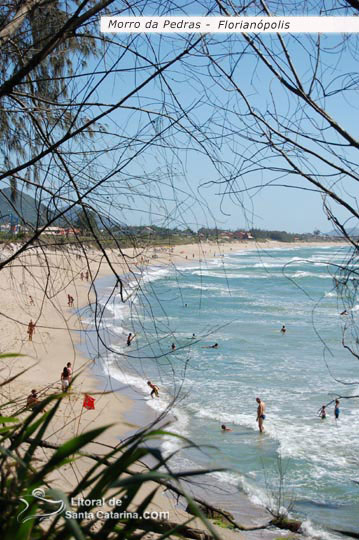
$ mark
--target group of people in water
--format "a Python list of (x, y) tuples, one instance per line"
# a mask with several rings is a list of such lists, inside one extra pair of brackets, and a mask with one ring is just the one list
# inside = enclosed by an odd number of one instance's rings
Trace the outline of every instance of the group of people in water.
[[(266, 418), (265, 412), (266, 406), (264, 402), (258, 397), (256, 398), (257, 406), (257, 417), (256, 419), (260, 433), (263, 433), (264, 431), (263, 423)], [(340, 411), (339, 407), (340, 403), (339, 399), (335, 399), (334, 416), (337, 421), (339, 419)], [(326, 405), (323, 405), (320, 411), (319, 417), (323, 420), (327, 418)], [(222, 432), (232, 432), (233, 430), (222, 423), (221, 428)]]
[[(263, 433), (264, 431), (263, 423), (266, 417), (265, 413), (266, 405), (259, 397), (256, 398), (257, 406), (257, 417), (256, 419), (260, 433)], [(225, 425), (226, 424), (222, 424), (221, 427), (222, 432), (232, 432), (233, 430)]]
[[(335, 400), (334, 411), (334, 417), (337, 421), (339, 418), (340, 413), (340, 409), (339, 407), (340, 403), (339, 399), (337, 399)], [(319, 415), (322, 420), (326, 419), (327, 417), (326, 405), (323, 405), (321, 408)]]
[[(131, 346), (132, 342), (136, 336), (136, 334), (133, 334), (130, 332), (127, 337), (127, 338), (126, 342), (127, 346)], [(202, 348), (216, 349), (220, 346), (219, 345), (218, 343), (214, 343), (213, 345), (207, 346), (203, 346)], [(172, 351), (176, 350), (176, 345), (173, 341), (171, 345), (171, 349)], [(193, 332), (191, 339), (196, 339), (196, 336)]]
[[(258, 397), (256, 398), (257, 406), (257, 414), (256, 421), (258, 424), (258, 428), (260, 433), (264, 433), (264, 421), (266, 418), (265, 410), (267, 405)], [(147, 384), (151, 389), (150, 395), (152, 399), (154, 397), (159, 397), (159, 388), (155, 383), (154, 385), (151, 381), (147, 381)], [(335, 400), (334, 415), (335, 419), (338, 420), (340, 412), (339, 405), (340, 403), (338, 399)], [(327, 416), (326, 409), (326, 405), (322, 405), (319, 416), (324, 420)], [(129, 333), (127, 339), (127, 346), (130, 346), (136, 334)], [(204, 346), (201, 348), (216, 349), (220, 346), (217, 342), (212, 345)], [(221, 427), (222, 432), (229, 432), (234, 431), (228, 427), (224, 424), (222, 424)], [(286, 326), (282, 325), (280, 331), (283, 336), (287, 331)], [(176, 344), (173, 342), (171, 346), (172, 351), (176, 350)], [(196, 339), (196, 336), (193, 332), (191, 339)]]

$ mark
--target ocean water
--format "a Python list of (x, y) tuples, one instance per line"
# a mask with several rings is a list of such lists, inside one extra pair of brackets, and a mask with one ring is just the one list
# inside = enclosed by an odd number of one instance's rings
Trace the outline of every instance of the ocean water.
[[(359, 314), (359, 305), (351, 305), (347, 315), (339, 315), (344, 309), (334, 278), (338, 268), (348, 257), (348, 248), (319, 247), (287, 248), (244, 251), (177, 268), (152, 268), (130, 279), (125, 292), (130, 298), (124, 305), (117, 293), (107, 305), (104, 320), (113, 352), (107, 356), (106, 365), (112, 376), (149, 396), (148, 379), (160, 386), (160, 399), (148, 399), (147, 404), (160, 412), (169, 407), (178, 420), (170, 428), (203, 448), (179, 450), (185, 442), (167, 437), (162, 447), (165, 453), (177, 452), (175, 459), (176, 467), (226, 467), (228, 471), (213, 473), (219, 482), (245, 491), (256, 503), (273, 507), (290, 505), (291, 513), (305, 520), (308, 535), (313, 536), (316, 529), (320, 538), (335, 538), (322, 531), (326, 528), (359, 531), (358, 503), (359, 417), (359, 399), (341, 399), (339, 421), (334, 420), (334, 404), (328, 405), (328, 418), (322, 421), (317, 414), (321, 406), (330, 402), (338, 395), (349, 396), (359, 395), (359, 361), (341, 345), (343, 329), (352, 348), (358, 353), (358, 341), (352, 328)], [(256, 396), (266, 402), (265, 434), (259, 434), (256, 422)], [(125, 346), (128, 332), (137, 333), (131, 347)], [(223, 422), (234, 431), (223, 434), (219, 428)], [(218, 349), (203, 348), (216, 342), (220, 343)], [(279, 486), (283, 488), (284, 498), (278, 501)], [(285, 336), (279, 331), (284, 323), (288, 327)], [(170, 350), (173, 342), (177, 350)]]

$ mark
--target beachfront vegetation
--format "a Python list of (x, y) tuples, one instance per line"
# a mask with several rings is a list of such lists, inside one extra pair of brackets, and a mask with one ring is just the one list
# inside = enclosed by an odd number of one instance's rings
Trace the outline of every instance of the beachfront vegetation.
[[(69, 395), (49, 394), (31, 408), (27, 408), (25, 399), (20, 397), (3, 402), (0, 407), (0, 505), (1, 512), (0, 535), (3, 540), (69, 540), (74, 538), (78, 540), (122, 538), (142, 538), (150, 532), (157, 533), (162, 540), (170, 536), (185, 536), (191, 538), (206, 538), (205, 530), (199, 530), (190, 526), (195, 516), (201, 520), (210, 537), (218, 538), (216, 532), (194, 501), (184, 490), (181, 481), (210, 472), (205, 470), (176, 472), (171, 471), (171, 465), (154, 443), (157, 438), (172, 435), (163, 429), (148, 428), (126, 439), (115, 447), (100, 454), (86, 452), (86, 446), (91, 442), (97, 440), (108, 427), (104, 426), (81, 433), (59, 445), (48, 443), (46, 439), (62, 399), (72, 399)], [(193, 516), (181, 524), (171, 522), (165, 517), (158, 518), (148, 510), (155, 495), (164, 484), (170, 491), (172, 482), (177, 496), (181, 494), (185, 498)], [(86, 458), (91, 464), (86, 474), (66, 492), (56, 487), (55, 473), (66, 477), (66, 471), (79, 457)], [(14, 361), (18, 355), (0, 355), (1, 361)], [(1, 383), (3, 389), (20, 375), (20, 373)], [(73, 504), (79, 500), (91, 501), (91, 505)], [(152, 464), (150, 468), (143, 463), (150, 456)], [(149, 485), (148, 494), (142, 494), (143, 485)], [(114, 513), (106, 519), (103, 515), (105, 511)], [(99, 505), (97, 501), (107, 501)]]

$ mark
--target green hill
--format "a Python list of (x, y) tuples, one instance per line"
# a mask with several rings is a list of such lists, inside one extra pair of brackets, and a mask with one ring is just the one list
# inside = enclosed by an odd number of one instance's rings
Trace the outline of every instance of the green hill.
[(19, 223), (20, 224), (35, 227), (43, 225), (51, 214), (46, 205), (40, 202), (30, 195), (23, 192), (18, 192), (14, 200), (11, 197), (11, 188), (0, 189), (0, 223), (2, 224), (11, 222), (13, 224)]

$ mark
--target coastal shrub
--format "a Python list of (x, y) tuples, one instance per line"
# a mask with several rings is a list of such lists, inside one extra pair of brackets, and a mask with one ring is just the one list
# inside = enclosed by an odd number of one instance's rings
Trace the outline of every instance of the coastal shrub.
[(268, 502), (266, 506), (268, 512), (272, 515), (273, 519), (270, 523), (280, 528), (287, 529), (296, 532), (301, 527), (301, 522), (295, 520), (289, 519), (289, 515), (293, 510), (295, 502), (295, 495), (293, 491), (287, 483), (287, 471), (290, 465), (290, 460), (285, 461), (280, 454), (276, 457), (275, 466), (270, 468), (269, 470), (263, 467), (263, 471), (265, 478), (266, 489), (268, 496)]

